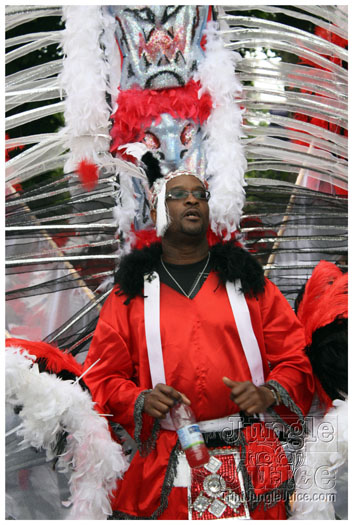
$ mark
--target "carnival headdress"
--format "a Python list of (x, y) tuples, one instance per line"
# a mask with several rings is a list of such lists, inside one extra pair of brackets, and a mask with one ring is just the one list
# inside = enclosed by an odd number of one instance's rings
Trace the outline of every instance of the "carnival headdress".
[[(245, 196), (244, 187), (245, 155), (240, 144), (242, 113), (237, 101), (241, 92), (241, 85), (234, 73), (237, 54), (225, 49), (223, 40), (218, 35), (216, 23), (212, 21), (212, 9), (208, 6), (112, 6), (102, 9), (102, 15), (105, 21), (105, 55), (111, 72), (120, 63), (120, 78), (110, 79), (113, 112), (112, 118), (110, 155), (132, 166), (132, 170), (124, 169), (124, 164), (119, 164), (119, 192), (115, 214), (119, 231), (128, 238), (132, 224), (139, 230), (148, 222), (146, 203), (151, 180), (161, 179), (154, 187), (155, 197), (158, 188), (160, 204), (163, 198), (165, 176), (181, 169), (207, 182), (212, 196), (209, 202), (211, 227), (216, 234), (229, 238), (238, 228)], [(157, 234), (162, 236), (167, 226), (163, 205), (158, 206), (157, 216), (163, 214), (163, 219), (159, 216)], [(115, 161), (101, 162), (96, 154), (87, 158), (101, 168), (106, 169)], [(75, 10), (67, 10), (68, 17), (74, 17)], [(79, 121), (71, 112), (70, 120)], [(73, 22), (77, 29), (79, 22)]]

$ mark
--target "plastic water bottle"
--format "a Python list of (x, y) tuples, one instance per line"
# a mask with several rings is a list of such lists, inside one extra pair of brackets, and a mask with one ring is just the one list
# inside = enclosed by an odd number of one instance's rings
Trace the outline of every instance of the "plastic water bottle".
[(205, 464), (209, 461), (210, 457), (198, 424), (191, 408), (183, 403), (177, 403), (171, 408), (170, 412), (171, 418), (177, 431), (181, 446), (184, 451), (190, 467), (195, 468), (199, 467)]

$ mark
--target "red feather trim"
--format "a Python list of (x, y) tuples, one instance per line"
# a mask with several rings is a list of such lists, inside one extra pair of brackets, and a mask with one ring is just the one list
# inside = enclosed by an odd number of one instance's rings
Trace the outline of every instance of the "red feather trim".
[[(222, 232), (222, 235), (218, 235), (213, 232), (209, 226), (207, 233), (207, 238), (209, 246), (211, 247), (217, 244), (227, 242), (229, 242), (224, 240), (224, 236), (225, 236), (227, 232), (226, 231)], [(232, 232), (229, 241), (233, 241), (233, 245), (243, 248), (243, 245), (237, 240), (236, 239), (239, 233), (238, 231), (234, 231), (236, 232)]]
[[(154, 228), (143, 230), (137, 230), (132, 226), (131, 230), (135, 237), (131, 247), (138, 249), (141, 249), (145, 247), (149, 247), (153, 243), (157, 242), (161, 242), (161, 238), (156, 236), (156, 231)], [(222, 242), (225, 242), (223, 238), (212, 231), (209, 226), (207, 233), (207, 240), (210, 247)], [(231, 236), (231, 240), (233, 240), (235, 246), (243, 247), (241, 243), (236, 240), (236, 236), (238, 235), (238, 232), (234, 232)]]
[(166, 113), (171, 115), (175, 118), (186, 119), (190, 119), (201, 124), (207, 119), (211, 112), (212, 106), (212, 100), (210, 94), (203, 94), (199, 99), (198, 94), (200, 88), (200, 84), (192, 80), (186, 86), (182, 87), (158, 90), (136, 89), (121, 91), (118, 97), (118, 110), (112, 115), (113, 125), (111, 131), (112, 141), (111, 152), (115, 153), (121, 145), (132, 142), (140, 142), (144, 136), (144, 130), (150, 126), (153, 121), (158, 124), (161, 114)]
[(81, 364), (77, 362), (75, 358), (70, 354), (66, 354), (59, 349), (49, 344), (42, 342), (36, 342), (13, 338), (8, 338), (5, 342), (5, 347), (18, 347), (36, 357), (36, 359), (42, 358), (47, 361), (47, 368), (54, 373), (59, 373), (63, 370), (66, 370), (79, 377), (83, 374), (83, 368)]
[(155, 229), (135, 230), (133, 225), (131, 230), (134, 235), (134, 240), (132, 244), (132, 248), (137, 249), (143, 249), (144, 247), (148, 247), (152, 244), (156, 242), (160, 242), (160, 237), (157, 237)]
[(341, 270), (334, 264), (323, 260), (316, 267), (306, 284), (304, 294), (297, 313), (299, 319), (305, 327), (306, 339), (306, 345), (311, 344), (312, 338), (312, 334), (318, 329), (332, 322), (337, 318), (348, 318), (348, 273), (343, 274)]
[(84, 159), (78, 164), (76, 171), (80, 178), (82, 185), (88, 190), (93, 190), (96, 185), (98, 181), (99, 177), (99, 171), (97, 165)]

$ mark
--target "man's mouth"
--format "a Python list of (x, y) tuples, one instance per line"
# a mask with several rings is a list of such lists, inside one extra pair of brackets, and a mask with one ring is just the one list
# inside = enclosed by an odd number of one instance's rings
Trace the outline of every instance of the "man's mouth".
[(197, 219), (201, 217), (201, 215), (199, 211), (197, 210), (188, 210), (188, 211), (184, 213), (183, 217), (193, 219), (197, 218)]

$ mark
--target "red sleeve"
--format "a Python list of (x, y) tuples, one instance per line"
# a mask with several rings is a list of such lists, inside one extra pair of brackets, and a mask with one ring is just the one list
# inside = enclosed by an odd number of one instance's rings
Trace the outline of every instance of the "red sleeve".
[(263, 334), (266, 353), (270, 368), (270, 372), (265, 381), (273, 381), (280, 384), (285, 391), (280, 392), (282, 398), (287, 393), (290, 399), (305, 416), (311, 405), (314, 388), (314, 381), (310, 362), (305, 353), (305, 340), (304, 329), (288, 302), (276, 286), (267, 279), (265, 291), (259, 298), (263, 327)]
[(92, 394), (93, 400), (103, 409), (105, 414), (111, 414), (107, 419), (120, 423), (133, 437), (135, 428), (134, 417), (135, 404), (138, 397), (146, 388), (137, 386), (136, 371), (133, 363), (129, 341), (129, 326), (127, 314), (128, 307), (123, 304), (123, 298), (116, 295), (114, 289), (103, 306), (84, 366), (85, 370), (92, 366), (90, 370), (84, 375), (84, 379)]

